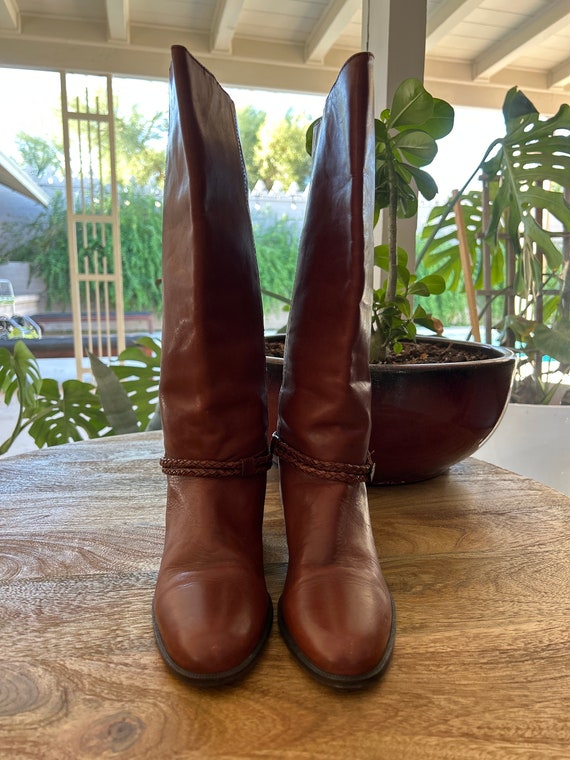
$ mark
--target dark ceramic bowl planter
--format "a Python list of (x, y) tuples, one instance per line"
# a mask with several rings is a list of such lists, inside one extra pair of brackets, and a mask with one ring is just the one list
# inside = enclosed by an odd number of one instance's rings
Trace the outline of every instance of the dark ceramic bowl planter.
[[(507, 349), (476, 344), (484, 358), (465, 362), (422, 364), (371, 365), (372, 399), (372, 427), (370, 450), (376, 465), (373, 485), (415, 482), (434, 477), (446, 471), (449, 467), (474, 453), (490, 435), (500, 420), (508, 402), (516, 360), (513, 353)], [(277, 418), (277, 401), (282, 378), (283, 358), (268, 356), (266, 360), (268, 384), (269, 431), (275, 430)], [(421, 342), (451, 342), (442, 338), (419, 338)], [(455, 344), (473, 348), (474, 344), (460, 341), (450, 341)], [(272, 336), (269, 341), (282, 341), (284, 336)]]

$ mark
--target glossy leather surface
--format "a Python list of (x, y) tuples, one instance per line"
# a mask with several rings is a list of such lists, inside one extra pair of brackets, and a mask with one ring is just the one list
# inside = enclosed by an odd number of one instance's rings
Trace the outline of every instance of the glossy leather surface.
[[(249, 458), (266, 449), (266, 404), (262, 306), (247, 196), (247, 184), (238, 140), (233, 103), (211, 74), (182, 47), (173, 47), (170, 87), (170, 126), (164, 204), (163, 251), (164, 314), (160, 396), (166, 458), (215, 462)], [(154, 604), (155, 631), (161, 652), (172, 668), (196, 682), (225, 682), (247, 670), (269, 632), (271, 608), (264, 581), (261, 533), (266, 473), (243, 477), (168, 477), (165, 548), (157, 582)], [(231, 341), (227, 339), (229, 325), (233, 329)]]
[[(374, 150), (371, 55), (364, 53), (352, 57), (343, 68), (328, 97), (313, 156), (313, 172), (290, 315), (279, 406), (278, 434), (287, 444), (318, 460), (362, 465), (366, 461), (370, 432), (370, 379), (368, 357), (372, 290), (373, 238)], [(383, 578), (370, 525), (365, 483), (328, 482), (281, 461), (281, 487), (290, 557), (286, 582), (280, 605), (280, 626), (294, 654), (317, 676), (335, 686), (354, 687), (365, 685), (383, 669), (393, 638), (392, 600)]]

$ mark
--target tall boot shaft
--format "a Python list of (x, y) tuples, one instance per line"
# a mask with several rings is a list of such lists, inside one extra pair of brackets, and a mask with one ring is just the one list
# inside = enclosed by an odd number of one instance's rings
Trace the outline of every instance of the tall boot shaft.
[(233, 103), (214, 77), (179, 45), (172, 48), (169, 146), (164, 197), (163, 248), (163, 292), (164, 300), (163, 345), (160, 392), (166, 456), (208, 460), (223, 460), (249, 456), (263, 450), (266, 444), (265, 357), (263, 334), (263, 316), (253, 236), (249, 213), (246, 178)]
[(279, 434), (287, 443), (313, 457), (331, 461), (362, 463), (366, 456), (370, 431), (370, 379), (368, 359), (371, 317), (373, 250), (374, 157), (372, 61), (369, 54), (358, 54), (348, 61), (342, 70), (327, 100), (313, 150), (313, 172), (303, 231), (289, 323), (280, 408)]
[(315, 677), (333, 687), (350, 689), (367, 687), (384, 672), (391, 655), (394, 637), (394, 618), (390, 594), (382, 575), (370, 522), (365, 481), (369, 475), (370, 400), (369, 349), (372, 291), (373, 242), (374, 146), (371, 55), (360, 53), (348, 60), (329, 94), (316, 140), (310, 195), (305, 221), (287, 336), (278, 425), (273, 447), (280, 461), (280, 481), (289, 553), (287, 577), (279, 605), (279, 625), (283, 636), (292, 653)]
[(211, 74), (182, 47), (173, 47), (170, 83), (170, 126), (164, 202), (163, 249), (164, 317), (160, 393), (165, 449), (161, 464), (168, 477), (165, 543), (154, 596), (153, 613), (156, 642), (165, 660), (174, 671), (197, 684), (225, 684), (245, 675), (259, 655), (270, 632), (273, 610), (264, 579), (262, 529), (267, 467), (272, 463), (267, 450), (265, 359), (261, 298), (247, 195), (247, 187), (233, 104)]

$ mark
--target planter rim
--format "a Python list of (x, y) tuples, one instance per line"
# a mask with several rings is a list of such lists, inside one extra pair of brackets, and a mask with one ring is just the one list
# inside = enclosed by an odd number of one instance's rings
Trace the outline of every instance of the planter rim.
[[(487, 352), (492, 355), (484, 359), (478, 359), (459, 362), (450, 362), (446, 363), (440, 362), (403, 364), (370, 364), (371, 371), (379, 373), (430, 372), (446, 368), (473, 367), (481, 363), (485, 364), (510, 363), (516, 361), (516, 354), (512, 349), (500, 346), (493, 346), (489, 344), (466, 341), (433, 336), (419, 336), (417, 342), (441, 342), (470, 347), (474, 346)], [(266, 362), (270, 364), (283, 364), (283, 357), (266, 356)], [(283, 334), (265, 336), (268, 339), (283, 340), (286, 336)]]
[[(566, 415), (570, 415), (570, 406), (566, 404), (544, 404), (538, 403), (518, 402), (509, 400), (509, 407), (516, 407), (522, 412), (528, 410), (536, 410), (540, 409), (557, 410), (560, 415), (563, 411)], [(556, 411), (552, 411), (548, 412), (544, 412), (545, 416), (547, 414), (554, 415)], [(540, 414), (543, 414), (541, 411)]]

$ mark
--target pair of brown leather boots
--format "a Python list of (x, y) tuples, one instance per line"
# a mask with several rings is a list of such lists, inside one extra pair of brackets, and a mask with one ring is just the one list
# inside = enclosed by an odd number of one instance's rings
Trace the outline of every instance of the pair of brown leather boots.
[[(247, 672), (260, 654), (272, 626), (273, 608), (263, 573), (262, 523), (267, 471), (273, 459), (268, 449), (263, 317), (245, 174), (233, 104), (213, 76), (182, 47), (173, 47), (170, 83), (170, 126), (164, 204), (163, 257), (164, 322), (160, 394), (165, 450), (162, 466), (168, 477), (165, 548), (157, 582), (153, 610), (156, 638), (162, 655), (172, 670), (197, 684), (228, 684)], [(369, 475), (370, 385), (368, 359), (373, 241), (374, 155), (371, 55), (361, 52), (346, 62), (328, 97), (313, 154), (313, 172), (288, 328), (277, 434), (273, 436), (273, 452), (279, 459), (281, 490), (289, 552), (287, 578), (279, 606), (279, 628), (292, 653), (318, 679), (337, 688), (361, 688), (376, 679), (386, 668), (393, 645), (395, 624), (392, 600), (380, 569), (370, 524), (365, 481)]]

